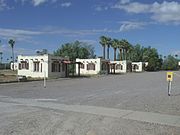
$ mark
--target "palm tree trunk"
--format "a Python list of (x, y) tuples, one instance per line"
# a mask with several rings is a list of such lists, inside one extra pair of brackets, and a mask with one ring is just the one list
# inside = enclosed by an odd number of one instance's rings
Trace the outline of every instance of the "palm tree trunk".
[(103, 46), (103, 59), (105, 59), (105, 46)]
[(127, 60), (127, 50), (125, 48), (125, 60)]
[(124, 56), (123, 50), (122, 48), (121, 51), (121, 62), (123, 59), (123, 54)]
[(123, 53), (122, 55), (122, 49), (119, 49), (120, 55), (120, 61), (122, 61), (122, 57)]
[(114, 48), (114, 61), (116, 61), (116, 48)]
[(123, 53), (123, 58), (121, 59), (125, 60), (125, 51), (126, 50), (122, 49)]
[(129, 59), (129, 51), (126, 51), (126, 57), (128, 61)]
[(107, 48), (107, 59), (109, 59), (109, 45)]

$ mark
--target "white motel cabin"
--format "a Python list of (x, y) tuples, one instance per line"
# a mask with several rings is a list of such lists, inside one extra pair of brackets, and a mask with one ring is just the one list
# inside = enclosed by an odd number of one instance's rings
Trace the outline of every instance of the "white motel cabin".
[[(88, 59), (78, 59), (77, 57), (76, 62), (80, 62), (81, 63), (80, 66), (80, 74), (85, 75), (90, 75), (97, 74), (101, 72), (106, 73), (108, 73), (108, 66), (109, 60), (101, 59), (103, 58)], [(78, 73), (78, 65), (76, 65), (76, 73)]]
[(66, 64), (63, 62), (68, 60), (68, 58), (64, 58), (57, 56), (50, 55), (48, 54), (44, 54), (46, 55), (30, 56), (25, 56), (19, 55), (18, 58), (18, 76), (23, 76), (35, 78), (40, 78), (47, 77), (45, 78), (54, 77), (65, 77), (66, 73)]
[[(110, 61), (110, 73), (126, 73), (127, 71), (127, 61)], [(114, 72), (114, 70), (115, 70), (115, 71)]]
[(145, 68), (146, 66), (147, 68), (148, 63), (146, 62), (132, 62), (124, 60), (125, 61), (110, 61), (110, 73), (120, 73), (135, 72), (143, 72)]
[(148, 62), (132, 62), (132, 72), (143, 72), (148, 65)]

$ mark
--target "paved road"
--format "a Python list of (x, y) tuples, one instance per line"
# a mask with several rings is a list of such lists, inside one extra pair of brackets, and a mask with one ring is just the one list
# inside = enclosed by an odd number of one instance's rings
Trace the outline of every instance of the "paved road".
[(63, 79), (48, 81), (47, 88), (43, 88), (43, 82), (36, 82), (13, 84), (8, 84), (0, 85), (0, 128), (1, 134), (56, 134), (82, 134), (97, 135), (102, 134), (106, 135), (119, 134), (127, 135), (134, 134), (151, 134), (180, 134), (180, 83), (179, 85), (180, 78), (176, 76), (173, 85), (172, 97), (167, 97), (167, 84), (165, 80), (166, 74), (165, 72), (153, 72), (151, 73), (141, 73), (139, 74), (133, 73), (125, 75), (113, 75), (94, 78), (72, 79), (63, 80)]

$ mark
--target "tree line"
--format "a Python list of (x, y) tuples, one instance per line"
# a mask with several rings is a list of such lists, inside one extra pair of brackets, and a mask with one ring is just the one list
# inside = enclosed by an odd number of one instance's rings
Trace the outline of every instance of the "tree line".
[[(103, 56), (102, 56), (105, 60), (106, 56), (106, 46), (107, 48), (107, 59), (109, 59), (110, 51), (110, 47), (112, 47), (114, 52), (114, 61), (118, 61), (127, 60), (135, 62), (147, 62), (149, 63), (147, 69), (148, 71), (167, 70), (177, 70), (179, 69), (178, 62), (180, 61), (177, 54), (173, 56), (174, 55), (163, 56), (159, 54), (156, 48), (152, 48), (151, 46), (147, 47), (145, 47), (139, 44), (133, 45), (127, 40), (125, 39), (115, 39), (105, 36), (101, 36), (99, 40), (99, 42), (103, 49)], [(94, 47), (91, 45), (87, 43), (78, 41), (74, 41), (76, 42), (62, 44), (55, 52), (54, 50), (54, 55), (59, 56), (65, 57), (67, 56), (71, 59), (69, 60), (75, 61), (76, 58), (86, 59), (87, 58), (94, 58), (96, 57)], [(12, 61), (14, 64), (14, 49), (15, 41), (11, 38), (8, 42), (12, 50)], [(48, 53), (46, 49), (45, 49), (41, 52), (37, 52), (38, 56), (40, 54), (44, 54), (44, 52)], [(2, 56), (3, 52), (0, 52), (1, 60), (1, 64), (2, 62)], [(1, 41), (0, 39), (0, 43), (1, 45)], [(118, 49), (118, 53), (117, 55), (117, 51)]]
[[(162, 57), (158, 52), (156, 48), (152, 48), (151, 46), (145, 47), (139, 44), (133, 45), (127, 40), (125, 39), (113, 39), (109, 37), (105, 36), (101, 36), (99, 40), (100, 45), (102, 46), (102, 50), (103, 54), (102, 57), (105, 59), (110, 59), (110, 47), (114, 48), (113, 49), (114, 55), (114, 61), (119, 61), (126, 60), (134, 62), (148, 62), (148, 66), (146, 70), (149, 71), (168, 70), (175, 70), (179, 69), (178, 64), (178, 55), (175, 55), (175, 57), (171, 55)], [(86, 59), (87, 58), (94, 58), (96, 57), (94, 49), (90, 44), (82, 42), (76, 41), (75, 42), (63, 44), (60, 48), (55, 51), (54, 50), (54, 55), (65, 57), (67, 56), (71, 59), (69, 60), (75, 61), (76, 58)]]
[[(121, 60), (126, 60), (136, 62), (147, 62), (149, 63), (147, 69), (149, 71), (155, 71), (160, 70), (163, 63), (161, 62), (163, 62), (161, 58), (159, 56), (157, 49), (150, 47), (151, 46), (147, 47), (142, 46), (139, 44), (137, 44), (134, 46), (128, 41), (125, 39), (120, 39), (122, 40), (116, 39), (111, 39), (110, 37), (102, 36), (100, 38), (100, 42), (98, 42), (102, 45), (103, 51), (103, 58), (105, 58), (109, 59), (109, 51), (110, 47), (112, 47), (114, 51), (114, 61), (118, 60), (123, 61)], [(117, 50), (119, 50), (118, 59), (117, 56)], [(106, 47), (107, 49), (107, 58), (106, 55)]]

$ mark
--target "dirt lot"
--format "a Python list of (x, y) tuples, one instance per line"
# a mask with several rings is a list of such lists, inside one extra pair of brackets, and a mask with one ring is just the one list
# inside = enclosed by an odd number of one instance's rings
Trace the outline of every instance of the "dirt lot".
[(180, 77), (175, 76), (173, 84), (172, 96), (168, 98), (167, 93), (166, 72), (152, 72), (150, 73), (132, 73), (125, 75), (112, 75), (94, 78), (72, 79), (65, 79), (49, 80), (47, 83), (47, 88), (43, 88), (43, 81), (35, 82), (8, 84), (0, 84), (0, 134), (5, 135), (83, 135), (159, 135), (180, 135), (180, 83), (179, 85)]
[(8, 82), (17, 81), (17, 71), (7, 70), (0, 70), (0, 82)]

